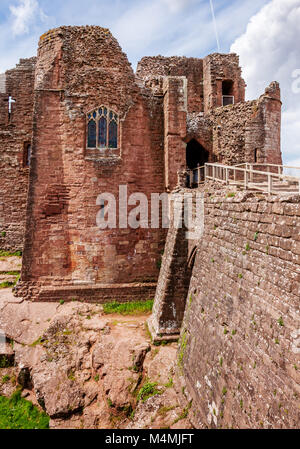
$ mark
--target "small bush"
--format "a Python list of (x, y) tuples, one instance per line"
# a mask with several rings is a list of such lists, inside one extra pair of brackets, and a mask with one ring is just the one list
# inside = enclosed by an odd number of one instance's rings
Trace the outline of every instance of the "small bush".
[(144, 402), (151, 397), (157, 394), (158, 394), (162, 393), (155, 387), (157, 387), (157, 383), (146, 382), (144, 385), (139, 391), (137, 398), (138, 401), (142, 400), (142, 402)]

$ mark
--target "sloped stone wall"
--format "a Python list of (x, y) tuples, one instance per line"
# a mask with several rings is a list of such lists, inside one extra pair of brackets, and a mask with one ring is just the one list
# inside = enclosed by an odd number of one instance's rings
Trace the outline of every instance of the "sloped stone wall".
[(205, 188), (205, 231), (198, 248), (188, 294), (184, 320), (182, 328), (178, 362), (186, 381), (187, 389), (193, 400), (195, 426), (202, 428), (299, 428), (300, 364), (300, 322), (299, 311), (300, 289), (300, 197), (269, 197), (248, 192), (233, 193), (224, 189), (216, 190)]

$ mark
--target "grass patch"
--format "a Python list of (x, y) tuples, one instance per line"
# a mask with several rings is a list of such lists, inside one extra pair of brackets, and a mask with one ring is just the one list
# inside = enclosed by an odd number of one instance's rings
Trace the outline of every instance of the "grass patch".
[(145, 301), (130, 302), (122, 303), (117, 302), (107, 303), (103, 305), (103, 310), (105, 314), (111, 314), (132, 315), (136, 315), (140, 314), (151, 313), (153, 306), (153, 300), (149, 300)]
[[(0, 289), (12, 288), (13, 287), (16, 285), (20, 278), (20, 273), (17, 273), (16, 277), (14, 282), (9, 281), (5, 281), (1, 283), (0, 284)], [(14, 272), (9, 272), (12, 273)], [(8, 274), (7, 272), (6, 274)]]
[(14, 282), (6, 281), (1, 283), (0, 284), (0, 289), (12, 288), (15, 285)]
[(22, 398), (21, 397), (21, 391), (17, 390), (10, 398), (0, 396), (0, 429), (49, 429), (49, 417), (43, 412), (42, 412), (30, 402)]
[(22, 251), (17, 251), (13, 253), (2, 250), (0, 250), (0, 257), (22, 257)]

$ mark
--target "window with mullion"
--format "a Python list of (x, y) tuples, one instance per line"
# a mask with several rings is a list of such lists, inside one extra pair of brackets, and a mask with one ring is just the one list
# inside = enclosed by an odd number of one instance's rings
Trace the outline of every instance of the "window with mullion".
[(107, 148), (112, 149), (118, 149), (118, 116), (116, 113), (104, 106), (101, 106), (96, 110), (88, 114), (87, 137), (87, 147), (91, 149), (97, 149), (95, 148), (103, 149)]

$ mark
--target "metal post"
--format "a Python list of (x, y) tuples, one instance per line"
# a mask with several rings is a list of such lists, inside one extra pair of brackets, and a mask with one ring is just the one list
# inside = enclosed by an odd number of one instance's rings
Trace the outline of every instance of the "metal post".
[(271, 194), (272, 192), (272, 176), (269, 172), (268, 177), (268, 193)]
[(246, 191), (248, 187), (248, 173), (247, 168), (244, 173), (244, 184)]

